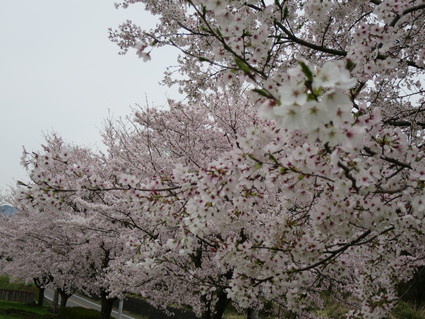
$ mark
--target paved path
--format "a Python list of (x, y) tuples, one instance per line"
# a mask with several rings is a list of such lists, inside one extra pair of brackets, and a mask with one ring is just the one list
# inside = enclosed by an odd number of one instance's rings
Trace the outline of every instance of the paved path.
[[(67, 303), (67, 307), (82, 307), (90, 309), (94, 309), (100, 311), (100, 304), (93, 300), (89, 299), (85, 297), (81, 297), (75, 294), (68, 299)], [(49, 300), (50, 301), (52, 301), (54, 293), (52, 289), (47, 288), (45, 291), (45, 298)], [(121, 314), (121, 319), (133, 319), (142, 318), (140, 317), (133, 317), (125, 314)], [(114, 318), (118, 318), (118, 312), (114, 310), (113, 309), (111, 317), (112, 316)]]

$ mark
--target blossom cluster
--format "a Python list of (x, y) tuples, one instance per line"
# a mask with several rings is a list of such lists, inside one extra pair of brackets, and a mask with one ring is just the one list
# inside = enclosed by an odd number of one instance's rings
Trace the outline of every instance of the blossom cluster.
[[(101, 154), (68, 145), (58, 138), (51, 138), (40, 152), (25, 155), (23, 159), (31, 181), (17, 187), (14, 199), (23, 211), (27, 212), (34, 229), (49, 221), (60, 224), (69, 238), (79, 229), (76, 245), (92, 253), (86, 260), (62, 240), (58, 246), (54, 239), (61, 234), (46, 232), (52, 240), (41, 251), (48, 251), (56, 284), (64, 284), (71, 268), (59, 256), (70, 256), (79, 262), (81, 273), (93, 278), (88, 269), (96, 269), (98, 290), (113, 297), (128, 292), (144, 295), (155, 306), (189, 306), (202, 318), (221, 318), (229, 300), (240, 309), (259, 309), (268, 302), (285, 313), (307, 318), (319, 318), (325, 295), (338, 296), (347, 310), (347, 318), (384, 318), (400, 298), (399, 284), (410, 279), (418, 268), (424, 266), (425, 201), (424, 110), (425, 96), (422, 87), (424, 47), (423, 22), (425, 6), (422, 1), (387, 0), (381, 1), (329, 1), (191, 0), (183, 1), (155, 0), (123, 0), (117, 7), (141, 3), (161, 20), (152, 30), (145, 31), (131, 22), (126, 22), (110, 35), (124, 52), (132, 48), (147, 62), (161, 46), (169, 45), (181, 50), (178, 69), (185, 77), (176, 79), (168, 72), (163, 80), (167, 84), (177, 83), (187, 96), (186, 102), (169, 101), (168, 109), (140, 108), (128, 123), (109, 121), (102, 132), (107, 151)], [(88, 289), (81, 279), (77, 289)], [(50, 245), (62, 254), (49, 253)]]

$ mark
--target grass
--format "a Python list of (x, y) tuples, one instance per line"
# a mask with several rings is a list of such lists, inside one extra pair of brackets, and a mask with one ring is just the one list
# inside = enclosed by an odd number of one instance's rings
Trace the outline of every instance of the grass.
[(57, 316), (50, 313), (48, 307), (39, 307), (17, 302), (6, 301), (0, 300), (0, 319), (50, 319), (57, 318)]
[(418, 309), (411, 304), (406, 302), (400, 302), (393, 310), (389, 319), (425, 319), (425, 309), (423, 308)]
[(247, 317), (246, 314), (230, 313), (228, 313), (223, 315), (223, 319), (245, 319)]
[[(48, 306), (44, 307), (41, 307), (15, 302), (0, 300), (0, 319), (98, 319), (100, 315), (98, 311), (90, 309), (79, 307), (67, 307), (64, 311), (59, 314), (54, 314), (50, 313), (50, 309)], [(141, 316), (128, 313), (131, 316), (137, 318), (148, 319), (145, 317), (141, 317)]]
[[(413, 303), (409, 303), (403, 301), (398, 304), (392, 311), (386, 319), (425, 319), (425, 308), (417, 309)], [(325, 305), (324, 309), (318, 312), (318, 316), (319, 315), (325, 318), (334, 319), (345, 319), (345, 314), (347, 310), (341, 305), (337, 303), (333, 303), (328, 301)]]
[[(66, 308), (65, 312), (59, 315), (53, 314), (50, 313), (48, 307), (40, 307), (14, 302), (0, 300), (0, 319), (97, 319), (99, 316), (99, 312), (83, 308)], [(406, 302), (401, 302), (393, 311), (387, 319), (425, 319), (425, 309), (416, 309), (413, 305)], [(334, 307), (333, 309), (327, 309), (326, 313), (320, 313), (325, 318), (343, 319), (344, 316), (340, 309), (336, 310)], [(246, 318), (246, 315), (236, 313), (232, 311), (224, 314), (223, 318), (230, 319), (242, 319)]]
[[(425, 307), (419, 308), (419, 309), (412, 303), (402, 301), (397, 305), (389, 315), (386, 319), (425, 319)], [(347, 310), (344, 306), (338, 303), (334, 302), (329, 298), (325, 298), (325, 308), (315, 313), (321, 317), (329, 319), (346, 319), (345, 315)], [(224, 319), (245, 319), (247, 314), (239, 314), (231, 307), (223, 316)], [(270, 316), (265, 316), (264, 314), (260, 314), (260, 318), (278, 319), (278, 317)]]
[(67, 308), (59, 314), (52, 314), (48, 307), (40, 307), (29, 305), (22, 303), (13, 302), (0, 300), (0, 319), (98, 319), (100, 315), (98, 311), (79, 307)]

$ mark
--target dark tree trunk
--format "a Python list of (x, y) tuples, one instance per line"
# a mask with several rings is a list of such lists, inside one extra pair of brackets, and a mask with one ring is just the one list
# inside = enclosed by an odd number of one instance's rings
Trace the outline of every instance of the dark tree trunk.
[(59, 293), (58, 289), (55, 289), (54, 292), (53, 300), (52, 301), (51, 311), (52, 313), (56, 313), (58, 312), (59, 304), (58, 306), (59, 298)]
[(42, 307), (44, 302), (44, 297), (45, 289), (43, 286), (42, 288), (38, 288), (38, 297), (37, 306)]
[(247, 313), (247, 319), (259, 319), (259, 313), (256, 309), (252, 308), (248, 308)]
[(201, 300), (206, 306), (205, 310), (202, 314), (201, 319), (221, 319), (223, 315), (225, 310), (229, 303), (229, 299), (227, 298), (227, 294), (222, 290), (220, 289), (217, 293), (217, 294), (218, 299), (216, 303), (217, 304), (211, 305), (211, 301), (205, 296), (201, 296)]
[(100, 295), (101, 299), (101, 312), (100, 319), (110, 319), (111, 311), (112, 313), (112, 308), (113, 304), (116, 299), (117, 298), (113, 298), (111, 299), (107, 298), (107, 293), (102, 291)]
[(37, 278), (33, 278), (34, 283), (38, 289), (38, 299), (37, 306), (43, 306), (44, 300), (45, 286), (53, 280), (53, 277), (51, 276), (43, 276), (45, 277)]
[(200, 299), (202, 304), (206, 305), (205, 306), (205, 308), (201, 315), (201, 319), (212, 319), (211, 316), (211, 302), (207, 297), (206, 295), (202, 295)]
[(58, 289), (58, 291), (60, 295), (61, 298), (59, 307), (59, 311), (61, 311), (66, 307), (67, 301), (72, 295), (72, 293), (68, 293), (65, 291), (61, 289)]
[(211, 319), (210, 316), (210, 311), (206, 310), (207, 311), (203, 311), (201, 315), (201, 319)]
[(221, 319), (230, 301), (228, 298), (226, 293), (222, 290), (220, 290), (218, 294), (218, 300), (214, 307), (215, 309), (213, 317), (215, 319)]

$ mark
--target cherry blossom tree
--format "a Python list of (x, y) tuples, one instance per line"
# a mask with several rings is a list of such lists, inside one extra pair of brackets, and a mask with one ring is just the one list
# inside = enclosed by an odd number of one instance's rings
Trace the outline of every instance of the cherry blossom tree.
[[(171, 101), (167, 110), (146, 109), (135, 113), (135, 119), (131, 124), (132, 132), (127, 131), (123, 125), (119, 129), (111, 122), (105, 130), (105, 144), (109, 145), (110, 163), (117, 163), (115, 170), (127, 172), (123, 179), (119, 180), (122, 185), (134, 187), (145, 173), (149, 180), (169, 180), (164, 188), (169, 190), (169, 197), (177, 200), (179, 191), (173, 191), (173, 181), (168, 178), (176, 164), (185, 166), (189, 170), (197, 170), (224, 153), (238, 147), (237, 137), (245, 134), (246, 128), (256, 122), (259, 118), (255, 115), (253, 104), (241, 94), (227, 88), (226, 91), (217, 92), (193, 105), (185, 105)], [(179, 234), (174, 222), (160, 224), (151, 220), (152, 216), (146, 214), (140, 215), (137, 204), (128, 206), (133, 194), (123, 196), (119, 194), (115, 200), (114, 211), (127, 206), (126, 218), (134, 229), (123, 232), (130, 254), (118, 268), (120, 272), (118, 287), (124, 283), (132, 283), (131, 291), (144, 295), (155, 305), (188, 305), (203, 318), (220, 318), (229, 302), (224, 288), (231, 275), (231, 268), (217, 268), (211, 261), (213, 253), (210, 247), (196, 237), (192, 239), (197, 245), (197, 251), (189, 256), (169, 247)], [(144, 266), (139, 262), (146, 259), (152, 261), (158, 258), (162, 260)], [(205, 280), (215, 289), (202, 289)], [(146, 234), (140, 239), (140, 229)], [(143, 192), (139, 192), (137, 196), (143, 197)], [(123, 268), (128, 272), (123, 275)], [(134, 263), (140, 264), (135, 268)]]
[(193, 105), (169, 100), (167, 108), (159, 109), (150, 107), (140, 108), (134, 112), (133, 117), (126, 120), (118, 121), (111, 119), (106, 122), (103, 134), (104, 143), (107, 147), (108, 165), (112, 165), (114, 170), (131, 174), (137, 174), (141, 177), (151, 177), (165, 172), (169, 173), (177, 163), (191, 168), (198, 169), (219, 156), (237, 146), (237, 137), (245, 134), (246, 128), (258, 120), (254, 106), (243, 94), (235, 92), (234, 89), (228, 89), (224, 92), (216, 92)]
[(271, 122), (253, 128), (239, 140), (239, 147), (196, 173), (177, 166), (170, 178), (180, 187), (181, 197), (165, 209), (162, 201), (155, 214), (178, 214), (183, 236), (174, 246), (190, 254), (197, 250), (188, 237), (195, 235), (211, 245), (217, 252), (215, 259), (219, 267), (235, 267), (227, 293), (245, 307), (263, 298), (282, 300), (288, 309), (299, 313), (320, 306), (320, 292), (331, 287), (345, 290), (351, 296), (352, 308), (348, 315), (354, 317), (383, 317), (397, 300), (393, 285), (410, 276), (423, 259), (423, 117), (424, 95), (421, 81), (424, 71), (424, 2), (420, 1), (190, 1), (132, 1), (119, 2), (118, 7), (141, 3), (154, 14), (159, 15), (160, 21), (154, 29), (146, 31), (129, 21), (111, 33), (111, 39), (119, 44), (124, 53), (131, 48), (147, 61), (155, 48), (170, 44), (182, 51), (178, 71), (188, 78), (173, 79), (171, 74), (166, 75), (165, 84), (176, 83), (193, 100), (227, 85), (252, 88), (251, 97), (258, 105), (260, 117)]
[[(102, 192), (102, 209), (104, 216), (109, 222), (121, 224), (126, 227), (121, 232), (123, 241), (127, 243), (127, 255), (123, 254), (115, 261), (110, 274), (111, 281), (115, 280), (115, 295), (124, 290), (138, 293), (147, 296), (151, 302), (157, 305), (189, 305), (205, 318), (211, 318), (216, 313), (220, 318), (229, 300), (223, 288), (230, 277), (230, 269), (217, 269), (211, 261), (211, 250), (199, 241), (197, 253), (189, 257), (181, 255), (170, 249), (169, 242), (177, 236), (175, 226), (170, 224), (159, 225), (151, 220), (152, 216), (141, 214), (135, 204), (130, 204), (134, 195), (143, 197), (142, 192), (129, 191), (141, 180), (156, 180), (167, 177), (177, 162), (195, 170), (237, 145), (236, 137), (244, 131), (256, 118), (253, 111), (253, 105), (239, 95), (237, 100), (229, 94), (217, 94), (212, 103), (193, 106), (184, 106), (171, 101), (169, 110), (144, 109), (135, 113), (135, 119), (127, 124), (118, 125), (111, 121), (107, 124), (104, 135), (105, 143), (108, 147), (108, 157), (107, 161), (111, 174), (108, 179), (101, 182), (102, 178), (98, 178), (96, 184), (87, 184), (78, 186), (89, 193)], [(145, 259), (150, 254), (154, 257), (163, 255), (160, 265), (153, 267), (140, 267), (136, 269), (127, 262), (139, 260), (142, 254)], [(88, 212), (99, 209), (91, 200), (79, 200), (79, 206), (83, 205)], [(216, 290), (206, 291), (198, 285), (203, 279), (214, 283)], [(201, 275), (195, 278), (187, 269), (192, 269)], [(57, 194), (62, 192), (56, 188)], [(240, 108), (234, 109), (235, 104)]]
[[(18, 212), (12, 217), (4, 217), (1, 225), (2, 251), (3, 259), (1, 265), (2, 272), (7, 274), (13, 278), (19, 279), (25, 282), (31, 282), (35, 284), (38, 289), (38, 296), (37, 305), (43, 306), (45, 288), (52, 282), (53, 278), (50, 272), (51, 250), (46, 248), (49, 242), (49, 238), (45, 237), (46, 227), (51, 225), (37, 222), (42, 220), (30, 220), (26, 214)], [(34, 224), (37, 224), (37, 230), (33, 229)]]
[[(101, 311), (101, 319), (109, 318), (115, 298), (109, 296), (110, 288), (106, 275), (109, 264), (121, 251), (121, 245), (117, 244), (118, 236), (117, 230), (109, 220), (102, 223), (102, 211), (103, 199), (99, 194), (82, 189), (80, 183), (94, 187), (102, 174), (108, 173), (103, 167), (101, 157), (95, 155), (86, 149), (67, 145), (57, 135), (47, 136), (46, 144), (40, 152), (30, 154), (24, 153), (23, 162), (27, 167), (31, 183), (25, 184), (21, 182), (16, 192), (15, 199), (27, 214), (29, 220), (33, 220), (38, 224), (29, 229), (33, 232), (39, 232), (47, 227), (51, 232), (43, 231), (39, 236), (41, 241), (47, 242), (48, 246), (45, 250), (53, 256), (49, 259), (41, 258), (44, 266), (44, 270), (48, 270), (54, 285), (58, 288), (64, 302), (76, 290), (99, 296), (102, 304)], [(90, 202), (92, 206), (89, 212), (79, 202)], [(16, 227), (16, 232), (23, 232), (23, 227)], [(23, 257), (31, 258), (28, 251)], [(30, 250), (32, 243), (26, 243)]]

